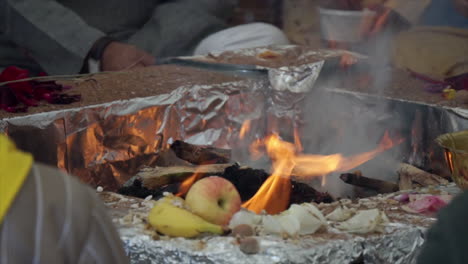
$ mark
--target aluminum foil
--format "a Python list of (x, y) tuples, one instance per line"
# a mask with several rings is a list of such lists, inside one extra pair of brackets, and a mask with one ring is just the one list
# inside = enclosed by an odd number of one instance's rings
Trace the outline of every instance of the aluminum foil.
[(392, 264), (397, 263), (416, 263), (417, 255), (421, 246), (424, 242), (423, 235), (424, 230), (416, 227), (402, 227), (392, 234), (367, 238), (351, 238), (347, 240), (322, 241), (311, 238), (304, 238), (299, 241), (290, 241), (275, 237), (258, 237), (261, 250), (258, 254), (250, 255), (243, 254), (235, 243), (235, 239), (230, 237), (215, 237), (207, 239), (191, 241), (184, 239), (174, 239), (163, 241), (157, 241), (146, 235), (127, 237), (122, 235), (127, 251), (131, 258), (131, 263), (137, 264), (164, 263), (234, 263), (292, 263), (296, 264), (317, 263), (325, 263), (336, 264), (349, 263), (361, 259), (366, 263)]
[[(355, 206), (376, 207), (385, 210), (387, 214), (392, 221), (385, 226), (384, 234), (370, 234), (360, 236), (342, 232), (329, 225), (326, 232), (286, 239), (274, 235), (262, 236), (256, 236), (260, 246), (260, 251), (256, 254), (248, 255), (241, 252), (235, 238), (227, 236), (209, 236), (197, 239), (159, 237), (152, 231), (148, 229), (144, 220), (155, 201), (128, 198), (115, 194), (104, 194), (103, 199), (111, 210), (111, 215), (119, 230), (127, 252), (133, 264), (172, 263), (250, 263), (254, 264), (259, 263), (334, 263), (338, 264), (354, 262), (387, 264), (400, 263), (415, 263), (418, 255), (425, 240), (424, 232), (436, 219), (428, 216), (411, 214), (397, 210), (398, 204), (386, 209), (381, 207), (392, 194), (364, 199)], [(456, 195), (460, 190), (453, 184), (441, 187), (440, 191)], [(430, 191), (424, 189), (420, 192)]]
[[(386, 116), (375, 116), (369, 117), (376, 120), (394, 122), (394, 127), (398, 127), (405, 141), (399, 149), (402, 159), (406, 162), (427, 170), (437, 170), (442, 165), (446, 171), (444, 152), (442, 148), (435, 143), (435, 139), (442, 134), (464, 130), (468, 130), (468, 110), (463, 108), (451, 107), (412, 101), (396, 98), (380, 96), (363, 93), (353, 92), (342, 89), (331, 88), (326, 90), (334, 94), (338, 97), (344, 97), (348, 100), (354, 102), (355, 108), (364, 109), (371, 109), (372, 105), (385, 103), (388, 108), (386, 112)], [(441, 171), (437, 173), (444, 174)]]
[[(292, 73), (286, 69), (279, 70), (271, 69), (264, 79), (247, 79), (241, 81), (211, 85), (195, 85), (178, 88), (170, 94), (116, 101), (109, 103), (0, 120), (0, 132), (5, 132), (14, 140), (18, 147), (33, 154), (36, 160), (65, 170), (94, 186), (101, 186), (108, 190), (115, 190), (138, 171), (143, 166), (151, 166), (157, 158), (157, 153), (177, 138), (195, 144), (203, 144), (226, 148), (237, 144), (238, 130), (245, 120), (260, 120), (265, 112), (274, 112), (273, 109), (283, 106), (274, 117), (290, 113), (290, 101), (312, 87), (319, 74), (323, 61), (318, 62), (299, 66)], [(281, 83), (288, 91), (279, 91), (269, 84), (269, 79), (277, 82), (287, 76), (287, 83)], [(281, 101), (267, 101), (275, 93)], [(262, 125), (258, 129), (263, 132), (266, 127)], [(254, 49), (254, 53), (263, 51)], [(326, 56), (331, 56), (330, 50)]]
[(320, 62), (298, 66), (285, 67), (281, 67), (277, 69), (272, 69), (268, 71), (268, 76), (270, 84), (274, 90), (279, 91), (289, 91), (295, 93), (302, 93), (307, 92), (313, 87), (315, 82), (319, 76), (320, 71), (325, 61), (320, 61)]
[[(153, 164), (158, 152), (174, 139), (183, 139), (194, 144), (208, 144), (222, 147), (228, 145), (231, 133), (227, 130), (231, 127), (238, 127), (243, 118), (259, 115), (261, 110), (260, 105), (252, 103), (258, 98), (251, 88), (257, 84), (246, 82), (227, 83), (211, 86), (200, 86), (180, 87), (170, 94), (115, 102), (76, 109), (44, 113), (9, 119), (1, 121), (3, 129), (16, 143), (20, 148), (32, 152), (37, 160), (66, 170), (95, 186), (100, 185), (108, 190), (116, 189), (137, 172), (141, 166)], [(243, 108), (243, 103), (252, 106)]]
[[(238, 129), (245, 120), (255, 120), (252, 137), (261, 137), (270, 130), (278, 130), (286, 137), (292, 134), (292, 128), (301, 126), (302, 116), (308, 114), (301, 111), (306, 91), (310, 91), (321, 69), (319, 64), (311, 64), (300, 69), (310, 70), (310, 75), (298, 73), (297, 68), (289, 74), (284, 71), (271, 71), (268, 80), (247, 80), (231, 83), (180, 87), (170, 94), (120, 101), (99, 105), (0, 120), (0, 132), (5, 132), (12, 137), (19, 147), (34, 154), (36, 160), (60, 167), (94, 186), (101, 185), (107, 190), (114, 190), (137, 172), (141, 166), (152, 164), (157, 157), (158, 152), (177, 138), (196, 144), (205, 144), (221, 147), (237, 146), (245, 150), (246, 146), (238, 143)], [(119, 224), (119, 229), (133, 263), (347, 263), (360, 257), (369, 263), (413, 263), (423, 239), (424, 227), (397, 223), (393, 231), (384, 235), (367, 237), (350, 237), (346, 240), (303, 238), (299, 242), (272, 237), (261, 237), (262, 252), (255, 255), (243, 255), (228, 237), (207, 238), (200, 240), (154, 240), (143, 229), (135, 227), (143, 223), (137, 218), (132, 218), (131, 227)], [(467, 110), (411, 102), (393, 98), (379, 98), (388, 102), (392, 110), (388, 116), (376, 116), (366, 108), (371, 104), (376, 104), (376, 97), (342, 90), (327, 90), (350, 101), (349, 113), (367, 114), (370, 119), (379, 122), (390, 120), (396, 115), (401, 124), (402, 136), (407, 139), (399, 150), (402, 158), (419, 167), (427, 168), (443, 159), (443, 151), (432, 142), (438, 135), (468, 128)], [(340, 125), (344, 127), (353, 127), (353, 119), (343, 119)], [(305, 138), (320, 140), (311, 129)], [(324, 124), (310, 124), (321, 129), (321, 125), (334, 125), (324, 117)], [(112, 210), (111, 214), (128, 213), (128, 209), (117, 212)], [(279, 88), (281, 83), (288, 85), (289, 89)], [(297, 86), (290, 80), (296, 76)]]

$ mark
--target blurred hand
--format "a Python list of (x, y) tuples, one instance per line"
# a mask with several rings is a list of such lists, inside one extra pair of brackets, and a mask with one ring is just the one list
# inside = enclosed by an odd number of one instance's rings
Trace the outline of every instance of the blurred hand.
[(106, 71), (114, 71), (125, 70), (140, 67), (152, 66), (155, 62), (155, 58), (150, 54), (145, 51), (139, 49), (135, 46), (119, 42), (111, 42), (104, 50), (101, 60), (101, 70)]
[(468, 0), (453, 0), (456, 10), (461, 14), (466, 17), (468, 17)]

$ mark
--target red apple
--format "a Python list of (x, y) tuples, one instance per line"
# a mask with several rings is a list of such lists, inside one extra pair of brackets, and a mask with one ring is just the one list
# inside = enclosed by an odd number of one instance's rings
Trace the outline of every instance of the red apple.
[(185, 198), (186, 204), (194, 214), (196, 214), (208, 221), (215, 224), (222, 225), (227, 225), (234, 214), (241, 209), (241, 198), (235, 186), (229, 181), (223, 178), (215, 176), (210, 176), (197, 181), (189, 190)]

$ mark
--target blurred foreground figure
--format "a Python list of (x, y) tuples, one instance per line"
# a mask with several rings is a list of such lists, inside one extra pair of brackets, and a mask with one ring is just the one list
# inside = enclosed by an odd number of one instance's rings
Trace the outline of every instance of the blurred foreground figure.
[(426, 241), (417, 263), (424, 264), (437, 264), (441, 263), (448, 264), (461, 264), (468, 263), (468, 207), (468, 191), (457, 197), (446, 207), (440, 211), (437, 222), (434, 225), (428, 232)]
[(123, 70), (135, 67), (154, 65), (155, 60), (164, 57), (188, 55), (276, 44), (281, 45), (288, 44), (288, 40), (278, 28), (264, 23), (247, 24), (227, 29), (226, 21), (234, 10), (238, 0), (104, 0), (100, 1), (90, 0), (0, 0), (0, 68), (12, 65), (32, 70), (37, 72), (43, 70), (49, 74), (65, 74), (76, 73), (86, 68), (91, 71), (108, 70)]
[(103, 263), (130, 263), (124, 252), (121, 240), (107, 214), (106, 209), (93, 190), (80, 183), (75, 179), (53, 168), (34, 163), (31, 155), (17, 150), (12, 142), (0, 133), (0, 264), (13, 264), (30, 263), (45, 264), (80, 263), (84, 264)]

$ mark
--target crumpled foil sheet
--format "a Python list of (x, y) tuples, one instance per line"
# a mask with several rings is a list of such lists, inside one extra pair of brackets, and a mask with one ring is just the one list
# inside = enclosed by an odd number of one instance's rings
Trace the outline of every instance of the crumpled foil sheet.
[[(293, 73), (286, 68), (280, 70), (270, 69), (268, 75), (263, 79), (246, 79), (242, 81), (222, 83), (218, 84), (180, 87), (171, 93), (149, 97), (115, 101), (110, 103), (79, 108), (37, 114), (0, 120), (0, 132), (5, 132), (14, 140), (18, 147), (33, 154), (37, 161), (56, 166), (80, 178), (93, 186), (101, 186), (108, 190), (115, 190), (139, 171), (142, 166), (152, 166), (156, 160), (158, 152), (177, 138), (195, 144), (202, 144), (225, 148), (235, 146), (239, 128), (245, 120), (261, 120), (264, 112), (272, 112), (271, 119), (291, 117), (290, 110), (291, 101), (312, 87), (322, 68), (323, 61), (295, 67)], [(281, 85), (283, 91), (277, 91), (270, 85), (269, 80), (275, 80), (275, 85)], [(258, 131), (264, 131), (266, 125), (263, 121)], [(265, 98), (281, 98), (276, 101), (270, 102)], [(326, 51), (327, 57), (334, 52)], [(282, 78), (288, 81), (281, 83)]]
[[(428, 227), (437, 220), (433, 217), (394, 210), (398, 205), (387, 206), (387, 209), (382, 209), (382, 203), (396, 194), (387, 194), (360, 200), (359, 204), (384, 210), (392, 222), (385, 225), (385, 232), (381, 234), (370, 234), (361, 236), (343, 232), (329, 226), (327, 232), (287, 239), (271, 235), (255, 237), (259, 240), (260, 250), (257, 254), (248, 255), (241, 252), (235, 238), (227, 236), (211, 236), (195, 239), (158, 237), (153, 231), (148, 229), (144, 221), (155, 202), (134, 198), (128, 198), (114, 193), (101, 193), (102, 197), (109, 209), (113, 220), (117, 226), (132, 264), (174, 263), (220, 263), (224, 264), (245, 263), (289, 263), (293, 264), (322, 263), (340, 264), (347, 263), (377, 263), (381, 264), (408, 263), (415, 263), (425, 239), (425, 233)], [(421, 189), (421, 193), (437, 190), (454, 195), (459, 194), (460, 190), (453, 182), (448, 185)]]
[[(108, 190), (115, 190), (138, 171), (141, 166), (153, 164), (158, 152), (174, 139), (182, 139), (195, 144), (208, 144), (226, 148), (229, 142), (229, 127), (239, 127), (243, 117), (260, 115), (259, 105), (254, 103), (256, 99), (255, 92), (246, 92), (256, 83), (242, 82), (220, 84), (215, 86), (200, 86), (180, 87), (170, 94), (120, 101), (94, 106), (62, 111), (50, 112), (15, 118), (0, 121), (5, 132), (10, 135), (20, 148), (32, 152), (37, 160), (66, 170), (94, 186), (101, 186)], [(245, 104), (252, 107), (241, 107)]]
[(292, 263), (296, 264), (317, 263), (337, 264), (350, 263), (360, 258), (366, 263), (392, 264), (397, 263), (416, 263), (417, 255), (424, 241), (424, 230), (414, 227), (402, 226), (392, 234), (366, 238), (360, 237), (347, 240), (318, 241), (312, 238), (302, 238), (300, 242), (284, 240), (278, 237), (263, 237), (259, 238), (261, 250), (258, 254), (247, 255), (240, 251), (232, 237), (215, 237), (207, 239), (194, 241), (183, 239), (173, 239), (165, 241), (157, 241), (146, 235), (128, 237), (121, 235), (133, 264), (168, 263), (230, 263)]
[[(319, 64), (303, 67), (312, 71), (307, 80), (300, 79), (305, 75), (298, 73), (288, 74), (283, 71), (276, 72), (284, 76), (288, 89), (275, 89), (282, 78), (275, 79), (273, 70), (267, 81), (250, 80), (206, 86), (181, 87), (169, 94), (120, 101), (99, 105), (0, 120), (0, 131), (9, 134), (20, 148), (33, 153), (37, 160), (62, 168), (95, 186), (99, 185), (108, 190), (114, 190), (137, 172), (142, 165), (151, 165), (155, 160), (159, 151), (177, 138), (196, 144), (205, 144), (221, 147), (230, 147), (237, 144), (239, 126), (246, 120), (256, 120), (254, 131), (267, 134), (269, 128), (279, 128), (282, 135), (291, 134), (292, 127), (301, 125), (300, 107), (306, 90), (311, 88), (321, 69)], [(138, 229), (118, 227), (133, 263), (348, 263), (361, 255), (366, 263), (413, 263), (423, 240), (423, 228), (404, 225), (395, 227), (396, 231), (391, 234), (366, 238), (355, 238), (344, 241), (318, 241), (305, 238), (300, 241), (286, 241), (269, 237), (262, 238), (261, 244), (265, 250), (258, 254), (250, 256), (243, 255), (227, 237), (208, 238), (196, 244), (189, 240), (176, 239), (169, 241), (155, 241)], [(382, 98), (390, 103), (393, 112), (408, 121), (401, 125), (407, 139), (401, 147), (403, 157), (418, 167), (427, 168), (436, 160), (443, 160), (443, 152), (432, 143), (438, 135), (468, 128), (468, 110), (429, 105), (390, 98)], [(375, 105), (375, 97), (341, 90), (329, 90), (354, 102), (352, 111), (367, 113), (366, 106), (370, 102)], [(290, 79), (292, 75), (298, 77), (297, 87)], [(418, 127), (417, 134), (412, 133), (415, 123)], [(376, 116), (376, 120), (385, 120), (388, 118)], [(270, 82), (275, 80), (278, 84), (272, 86)], [(263, 137), (260, 133), (251, 137)], [(261, 113), (268, 113), (266, 119)]]
[(397, 263), (415, 263), (421, 246), (424, 242), (424, 230), (414, 227), (402, 226), (392, 234), (365, 238), (361, 237), (348, 240), (341, 240), (321, 241), (311, 238), (303, 238), (299, 241), (290, 241), (271, 236), (258, 238), (260, 243), (261, 251), (253, 255), (247, 255), (240, 251), (232, 237), (215, 237), (207, 239), (193, 241), (184, 239), (174, 239), (163, 241), (154, 240), (146, 235), (127, 237), (124, 233), (122, 236), (126, 249), (130, 256), (132, 264), (169, 263), (227, 263), (292, 263), (296, 264), (319, 263), (339, 264), (350, 263), (361, 258), (366, 263), (392, 264)]
[[(360, 236), (342, 232), (329, 226), (327, 232), (287, 239), (271, 235), (255, 237), (259, 240), (260, 250), (257, 254), (248, 255), (241, 252), (235, 238), (227, 236), (209, 236), (197, 239), (155, 237), (154, 232), (148, 229), (144, 220), (155, 202), (132, 198), (127, 198), (117, 194), (102, 193), (102, 198), (110, 209), (111, 216), (118, 228), (126, 250), (131, 259), (131, 264), (176, 263), (221, 263), (225, 264), (238, 263), (292, 263), (296, 264), (317, 263), (329, 263), (333, 264), (352, 263), (377, 263), (381, 264), (408, 263), (415, 263), (418, 255), (425, 240), (426, 229), (437, 219), (433, 217), (390, 210), (385, 212), (393, 220), (385, 226), (385, 234), (371, 234)], [(389, 194), (362, 200), (361, 204), (380, 208), (380, 204), (396, 194)], [(438, 190), (454, 195), (461, 191), (454, 183), (444, 186), (440, 186)], [(428, 187), (420, 192), (429, 191)]]
[(418, 167), (428, 170), (435, 169), (434, 165), (440, 166), (442, 163), (445, 168), (445, 159), (443, 149), (435, 143), (435, 139), (442, 134), (464, 130), (468, 130), (468, 109), (430, 104), (405, 100), (403, 99), (380, 96), (363, 93), (347, 91), (342, 89), (330, 88), (326, 90), (332, 93), (339, 97), (345, 97), (348, 101), (353, 101), (356, 108), (366, 109), (366, 105), (384, 102), (388, 107), (387, 116), (371, 117), (377, 120), (397, 120), (400, 131), (404, 133), (402, 136), (405, 140), (400, 149), (402, 156), (406, 162)]

